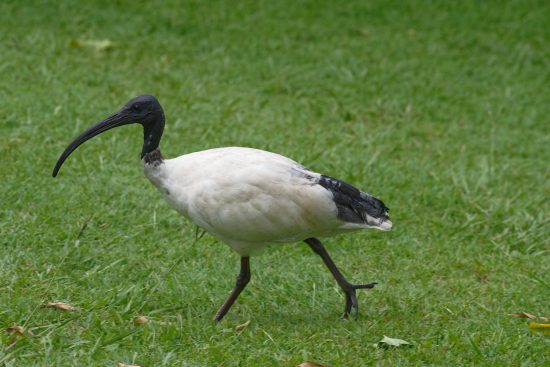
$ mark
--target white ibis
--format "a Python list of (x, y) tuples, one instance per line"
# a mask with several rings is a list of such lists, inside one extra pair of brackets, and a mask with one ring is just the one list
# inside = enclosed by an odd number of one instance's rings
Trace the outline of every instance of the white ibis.
[(241, 257), (241, 265), (234, 289), (215, 315), (216, 322), (221, 320), (250, 280), (250, 256), (257, 254), (268, 244), (304, 241), (320, 256), (345, 294), (346, 300), (343, 317), (348, 317), (353, 308), (354, 318), (358, 313), (356, 289), (373, 288), (376, 283), (356, 284), (349, 283), (336, 266), (318, 237), (367, 228), (373, 228), (386, 231), (392, 227), (387, 208), (382, 201), (344, 182), (312, 171), (290, 159), (274, 153), (250, 148), (230, 147), (213, 149), (186, 154), (173, 159), (164, 159), (158, 146), (166, 123), (163, 108), (154, 96), (143, 95), (130, 100), (123, 108), (89, 128), (71, 142), (58, 159), (53, 172), (55, 178), (64, 161), (78, 146), (95, 136), (112, 128), (133, 123), (142, 124), (144, 131), (144, 142), (141, 154), (141, 160), (144, 173), (177, 211), (235, 250)]

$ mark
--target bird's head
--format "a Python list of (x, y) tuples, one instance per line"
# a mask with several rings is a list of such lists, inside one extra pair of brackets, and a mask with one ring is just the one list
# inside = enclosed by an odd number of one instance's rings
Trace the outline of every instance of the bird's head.
[(156, 98), (151, 95), (142, 95), (129, 100), (123, 108), (111, 116), (118, 114), (122, 120), (126, 120), (120, 124), (138, 123), (146, 127), (153, 125), (164, 119), (164, 113), (162, 107)]
[(144, 131), (144, 147), (142, 153), (142, 157), (145, 151), (154, 149), (158, 146), (164, 127), (164, 113), (162, 107), (156, 98), (150, 95), (142, 95), (132, 99), (122, 108), (101, 121), (90, 127), (82, 133), (71, 142), (60, 156), (53, 170), (53, 176), (55, 177), (67, 157), (77, 148), (86, 141), (106, 131), (116, 127), (134, 123), (142, 124)]

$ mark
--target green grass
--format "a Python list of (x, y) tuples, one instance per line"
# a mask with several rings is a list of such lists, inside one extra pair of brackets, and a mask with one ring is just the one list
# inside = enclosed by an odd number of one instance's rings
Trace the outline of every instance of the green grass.
[[(294, 366), (309, 358), (327, 366), (542, 366), (549, 363), (550, 338), (529, 333), (526, 321), (508, 315), (519, 310), (550, 317), (550, 117), (550, 52), (549, 3), (544, 1), (427, 2), (373, 1), (236, 1), (152, 1), (140, 6), (134, 1), (1, 1), (0, 6), (0, 172), (1, 182), (0, 243), (0, 366), (115, 366), (118, 361), (146, 366)], [(220, 325), (210, 320), (232, 286), (238, 270), (238, 255), (208, 235), (195, 242), (195, 227), (171, 210), (142, 175), (139, 158), (143, 134), (137, 126), (117, 129), (87, 143), (68, 159), (56, 180), (50, 174), (58, 155), (76, 134), (142, 92), (157, 95), (167, 112), (167, 129), (161, 146), (166, 157), (218, 146), (250, 146), (282, 153), (314, 169), (349, 182), (382, 198), (391, 209), (394, 231), (387, 233), (368, 231), (326, 239), (328, 250), (352, 282), (379, 281), (377, 289), (359, 294), (360, 316), (358, 322), (339, 320), (345, 299), (319, 258), (303, 244), (273, 247), (252, 261), (252, 282)], [(412, 348), (381, 350), (371, 346), (385, 335), (413, 342)], [(10, 347), (6, 329), (16, 322), (35, 333)], [(77, 46), (80, 41), (110, 39), (115, 45), (106, 51)], [(82, 309), (76, 312), (63, 312), (39, 307), (49, 301), (63, 301)], [(131, 320), (142, 314), (155, 322), (136, 327)], [(234, 326), (250, 319), (252, 324), (238, 334)]]

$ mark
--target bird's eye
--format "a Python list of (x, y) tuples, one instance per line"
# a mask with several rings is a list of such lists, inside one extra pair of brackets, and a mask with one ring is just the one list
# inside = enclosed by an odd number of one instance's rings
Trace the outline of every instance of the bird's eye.
[(140, 105), (136, 103), (136, 104), (133, 105), (132, 108), (134, 111), (138, 111), (142, 108), (141, 107)]

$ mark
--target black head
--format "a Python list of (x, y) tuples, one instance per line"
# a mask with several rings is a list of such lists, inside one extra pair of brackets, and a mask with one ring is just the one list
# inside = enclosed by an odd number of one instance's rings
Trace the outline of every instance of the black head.
[(121, 109), (86, 130), (72, 141), (58, 159), (53, 171), (53, 176), (56, 176), (61, 166), (68, 156), (79, 146), (86, 141), (106, 131), (119, 126), (135, 123), (141, 124), (144, 129), (144, 144), (142, 152), (142, 157), (147, 153), (157, 148), (164, 128), (164, 113), (162, 107), (156, 98), (150, 95), (142, 95), (132, 99)]
[(142, 95), (132, 99), (119, 111), (116, 113), (121, 113), (126, 115), (126, 117), (136, 123), (139, 123), (145, 127), (149, 126), (164, 120), (164, 113), (162, 107), (156, 98), (151, 95)]

